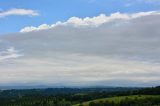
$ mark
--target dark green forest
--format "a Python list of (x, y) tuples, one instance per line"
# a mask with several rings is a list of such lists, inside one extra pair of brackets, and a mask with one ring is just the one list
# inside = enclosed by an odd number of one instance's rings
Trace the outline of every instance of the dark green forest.
[[(58, 88), (38, 89), (31, 89), (11, 90), (1, 90), (0, 93), (0, 106), (160, 106), (160, 87), (146, 88), (128, 88), (115, 87), (111, 88)], [(99, 100), (97, 99), (102, 99), (100, 98), (106, 98), (103, 100)], [(123, 96), (123, 99), (119, 100), (120, 96), (122, 98)], [(108, 98), (112, 98), (112, 100), (110, 99)]]

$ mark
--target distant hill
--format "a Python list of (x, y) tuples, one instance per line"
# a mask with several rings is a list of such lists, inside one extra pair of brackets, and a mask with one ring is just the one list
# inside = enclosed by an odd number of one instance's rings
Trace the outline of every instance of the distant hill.
[(128, 91), (132, 91), (142, 89), (140, 88), (131, 88), (127, 87), (129, 88), (117, 87), (102, 88), (98, 87), (100, 88), (43, 88), (39, 89), (41, 88), (37, 89), (17, 89), (5, 90), (1, 90), (0, 95), (0, 97), (8, 96), (17, 97), (19, 94), (24, 95), (37, 95), (35, 94), (42, 95), (50, 95), (63, 94), (76, 93), (80, 93), (89, 92), (87, 93), (96, 92), (120, 92), (124, 91), (124, 92)]

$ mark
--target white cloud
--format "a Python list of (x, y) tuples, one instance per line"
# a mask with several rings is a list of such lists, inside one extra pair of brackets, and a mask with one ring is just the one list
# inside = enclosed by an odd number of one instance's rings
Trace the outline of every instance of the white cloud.
[(19, 9), (13, 8), (15, 9), (11, 9), (6, 11), (0, 11), (0, 17), (3, 17), (15, 15), (26, 16), (24, 15), (31, 16), (35, 16), (39, 15), (36, 11), (28, 9)]
[(160, 0), (139, 0), (141, 1), (149, 3), (160, 3)]
[(14, 47), (11, 47), (9, 48), (5, 51), (0, 52), (0, 62), (5, 60), (17, 58), (22, 56), (23, 55), (19, 54), (17, 50), (16, 51)]
[(153, 5), (151, 6), (155, 5), (153, 6), (159, 6), (160, 4), (160, 0), (124, 0), (126, 1), (124, 5), (125, 6), (127, 7), (139, 5)]
[(41, 25), (37, 27), (29, 26), (31, 27), (26, 27), (20, 30), (20, 32), (26, 32), (37, 31), (47, 29), (53, 28), (57, 26), (64, 26), (71, 25), (77, 27), (96, 27), (105, 23), (112, 22), (112, 21), (120, 19), (121, 20), (127, 20), (134, 19), (140, 17), (151, 15), (155, 15), (160, 14), (160, 12), (155, 11), (152, 11), (148, 12), (143, 12), (130, 14), (120, 13), (119, 12), (111, 14), (110, 16), (106, 16), (105, 14), (100, 14), (99, 16), (93, 17), (92, 18), (88, 17), (84, 18), (72, 17), (65, 22), (58, 22), (55, 24), (50, 25), (44, 24)]

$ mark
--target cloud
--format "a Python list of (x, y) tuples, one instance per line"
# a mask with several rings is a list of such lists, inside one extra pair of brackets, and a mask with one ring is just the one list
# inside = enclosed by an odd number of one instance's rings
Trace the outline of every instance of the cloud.
[(139, 0), (141, 1), (149, 3), (160, 3), (160, 1), (158, 0)]
[(134, 19), (140, 17), (151, 15), (155, 15), (160, 14), (159, 12), (155, 11), (151, 11), (149, 12), (143, 12), (132, 14), (119, 13), (119, 12), (111, 14), (110, 16), (106, 16), (105, 14), (100, 14), (99, 16), (93, 17), (92, 18), (88, 17), (84, 18), (72, 17), (65, 22), (58, 22), (55, 24), (50, 25), (44, 24), (41, 25), (37, 27), (29, 26), (31, 27), (26, 27), (20, 30), (20, 32), (27, 32), (36, 31), (48, 29), (53, 28), (57, 26), (64, 26), (71, 25), (77, 27), (96, 27), (105, 23), (108, 23), (119, 19), (120, 20), (127, 20)]
[(124, 6), (126, 7), (130, 7), (138, 5), (142, 6), (140, 5), (150, 5), (155, 6), (155, 5), (159, 6), (160, 4), (160, 0), (133, 0), (135, 1), (131, 0), (124, 0)]
[[(158, 11), (152, 12), (145, 12), (130, 14), (114, 13), (110, 16), (102, 15), (92, 18), (84, 18), (84, 19), (75, 17), (69, 19), (65, 22), (61, 22), (54, 24), (52, 28), (49, 28), (53, 25), (42, 25), (37, 31), (37, 27), (35, 27), (36, 30), (25, 33), (18, 33), (0, 37), (0, 52), (6, 51), (11, 52), (19, 50), (24, 50), (20, 52), (16, 52), (16, 54), (24, 54), (21, 58), (11, 59), (8, 61), (0, 62), (0, 85), (23, 84), (28, 85), (32, 84), (37, 85), (70, 86), (84, 86), (95, 85), (108, 86), (112, 85), (117, 86), (154, 86), (160, 84), (160, 55), (160, 29), (159, 31), (160, 23), (160, 15)], [(14, 49), (7, 50), (8, 47), (14, 47)]]
[(0, 11), (0, 17), (5, 17), (14, 15), (27, 16), (35, 16), (39, 15), (36, 11), (28, 9), (19, 9), (13, 8), (15, 9), (12, 9), (4, 11)]
[(14, 47), (11, 47), (9, 48), (5, 51), (0, 52), (0, 62), (4, 61), (5, 60), (17, 58), (23, 56), (19, 54), (17, 50), (16, 51)]

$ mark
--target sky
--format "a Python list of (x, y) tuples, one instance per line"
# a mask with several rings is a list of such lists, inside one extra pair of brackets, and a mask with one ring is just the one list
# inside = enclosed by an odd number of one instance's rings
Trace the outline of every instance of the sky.
[(89, 0), (33, 0), (12, 0), (12, 2), (9, 0), (0, 0), (0, 77), (0, 86), (17, 86), (22, 85), (33, 86), (37, 85), (56, 86), (157, 86), (160, 82), (160, 55), (160, 33), (159, 29), (160, 25), (160, 0)]
[(158, 10), (160, 9), (160, 5), (159, 0), (117, 0), (67, 0), (26, 0), (0, 0), (0, 12), (1, 14), (12, 10), (13, 9), (21, 9), (32, 10), (38, 14), (36, 15), (29, 14), (24, 15), (12, 14), (5, 16), (1, 16), (0, 14), (0, 35), (2, 35), (8, 33), (13, 33), (17, 32), (22, 28), (26, 26), (38, 26), (42, 24), (52, 24), (57, 22), (58, 21), (65, 21), (69, 18), (74, 16), (83, 18), (96, 16), (103, 13), (107, 15), (117, 12), (128, 13), (132, 13), (144, 11), (149, 11)]

